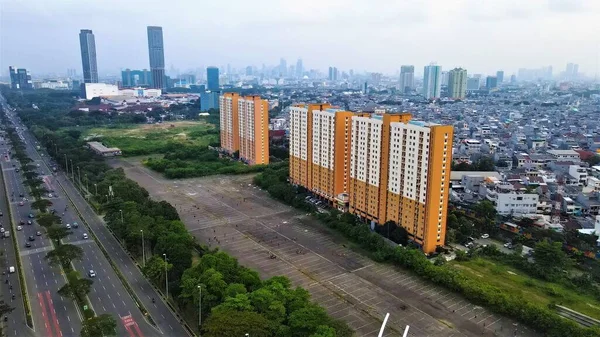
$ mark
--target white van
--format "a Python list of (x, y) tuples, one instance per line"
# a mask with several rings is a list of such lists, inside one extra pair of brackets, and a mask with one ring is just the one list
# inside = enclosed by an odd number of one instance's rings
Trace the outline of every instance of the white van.
[(10, 236), (10, 231), (6, 231), (3, 233), (5, 238), (11, 237)]
[(9, 273), (15, 273), (15, 267), (14, 266), (10, 266), (9, 269)]

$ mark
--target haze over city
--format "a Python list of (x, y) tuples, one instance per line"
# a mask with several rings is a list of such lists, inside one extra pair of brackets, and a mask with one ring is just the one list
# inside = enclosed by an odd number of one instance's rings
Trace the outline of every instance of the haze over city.
[(380, 72), (390, 74), (397, 72), (402, 64), (414, 64), (419, 74), (423, 66), (434, 60), (448, 70), (459, 65), (474, 73), (490, 74), (502, 68), (507, 74), (516, 73), (518, 68), (532, 68), (551, 65), (555, 70), (563, 70), (567, 62), (579, 63), (579, 72), (591, 76), (597, 73), (598, 63), (600, 2), (588, 0), (540, 0), (522, 1), (512, 0), (484, 1), (468, 0), (444, 1), (380, 1), (343, 0), (286, 2), (268, 0), (253, 2), (235, 0), (224, 2), (186, 1), (159, 2), (154, 0), (141, 2), (133, 1), (14, 1), (0, 0), (0, 67), (3, 75), (10, 64), (18, 64), (36, 73), (61, 73), (80, 66), (78, 31), (91, 28), (96, 34), (99, 75), (116, 74), (123, 68), (148, 68), (146, 25), (163, 26), (167, 73), (172, 66), (183, 71), (213, 64), (219, 66), (227, 64), (240, 68), (248, 65), (277, 64), (280, 57), (293, 61), (302, 57), (306, 68), (324, 70), (332, 64), (339, 68)]

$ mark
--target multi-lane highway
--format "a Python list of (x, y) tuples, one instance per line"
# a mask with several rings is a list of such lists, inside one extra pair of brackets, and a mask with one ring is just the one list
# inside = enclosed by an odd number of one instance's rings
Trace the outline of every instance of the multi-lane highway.
[[(188, 336), (187, 332), (180, 324), (178, 320), (162, 301), (131, 259), (121, 247), (71, 183), (62, 173), (52, 173), (50, 168), (53, 164), (47, 154), (36, 149), (36, 140), (20, 123), (14, 112), (8, 110), (7, 114), (12, 122), (18, 127), (19, 133), (25, 143), (28, 155), (33, 161), (52, 195), (49, 199), (53, 204), (52, 206), (62, 218), (63, 225), (70, 224), (72, 233), (62, 242), (77, 245), (82, 248), (84, 253), (82, 261), (74, 261), (73, 266), (84, 277), (89, 277), (90, 271), (94, 271), (92, 290), (88, 296), (91, 307), (98, 314), (108, 313), (117, 319), (118, 335), (131, 337), (154, 336)], [(42, 336), (73, 336), (79, 334), (81, 324), (79, 315), (73, 302), (61, 297), (55, 292), (66, 282), (58, 267), (49, 267), (43, 256), (52, 249), (50, 241), (44, 236), (36, 236), (37, 231), (44, 232), (35, 222), (31, 225), (23, 225), (23, 229), (16, 234), (23, 245), (21, 254), (26, 271), (27, 285), (33, 309), (36, 334)], [(18, 215), (17, 224), (22, 218), (27, 224), (27, 217), (31, 212), (29, 199), (21, 207), (18, 197), (22, 192), (26, 196), (21, 178), (12, 167), (12, 161), (3, 161), (3, 171), (8, 178), (9, 192), (15, 192), (15, 199), (11, 204), (14, 214)], [(110, 254), (112, 259), (156, 322), (158, 327), (152, 326), (145, 318), (89, 232), (85, 223), (89, 224), (96, 235)], [(35, 240), (30, 242), (32, 247), (28, 248), (24, 246), (31, 235)], [(0, 95), (0, 103), (7, 107), (5, 102)], [(82, 214), (86, 221), (82, 221), (78, 214)], [(0, 153), (4, 153), (1, 147)]]

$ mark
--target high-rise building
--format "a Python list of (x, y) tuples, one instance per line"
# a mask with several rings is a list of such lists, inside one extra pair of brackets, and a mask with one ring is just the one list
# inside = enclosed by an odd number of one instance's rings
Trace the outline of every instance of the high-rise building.
[(472, 77), (467, 79), (467, 88), (466, 90), (470, 92), (471, 91), (475, 91), (480, 89), (480, 78), (476, 77)]
[(154, 26), (148, 26), (147, 29), (148, 40), (149, 60), (152, 77), (152, 88), (165, 89), (167, 86), (165, 75), (165, 69), (164, 48), (162, 27)]
[(29, 90), (33, 89), (33, 84), (30, 73), (27, 69), (23, 68), (14, 68), (13, 66), (9, 66), (9, 71), (11, 83), (11, 88), (14, 89)]
[(497, 77), (493, 76), (487, 76), (486, 81), (486, 88), (489, 90), (496, 88), (497, 88)]
[(501, 86), (504, 80), (504, 71), (500, 70), (496, 72), (497, 84)]
[(251, 96), (241, 97), (236, 93), (225, 93), (219, 97), (220, 119), (221, 148), (231, 154), (239, 151), (239, 158), (250, 165), (261, 164), (269, 164), (269, 157), (268, 102), (262, 99), (258, 96)]
[(219, 68), (212, 66), (208, 66), (206, 72), (207, 70), (207, 90), (212, 91), (219, 91)]
[(285, 59), (283, 58), (280, 59), (279, 70), (279, 75), (282, 77), (286, 77), (287, 75), (287, 63)]
[(252, 66), (247, 66), (245, 71), (245, 75), (248, 76), (252, 76), (253, 73)]
[(514, 75), (511, 75), (510, 79), (510, 83), (513, 84), (515, 84), (517, 81), (517, 79), (516, 75), (512, 74)]
[(92, 30), (82, 29), (79, 34), (81, 53), (84, 82), (85, 83), (98, 83), (98, 77), (97, 60), (96, 53), (95, 38)]
[(303, 67), (303, 63), (302, 59), (299, 58), (297, 61), (296, 66), (296, 70), (295, 68), (296, 74), (296, 78), (302, 79), (304, 71)]
[(151, 72), (146, 69), (140, 70), (136, 70), (126, 69), (121, 72), (122, 74), (122, 80), (121, 87), (151, 86), (151, 82), (152, 78)]
[(344, 209), (366, 221), (370, 221), (372, 226), (381, 225), (390, 220), (405, 228), (414, 242), (421, 246), (425, 253), (435, 252), (436, 247), (445, 245), (446, 216), (452, 149), (453, 127), (411, 120), (410, 114), (364, 114), (332, 109), (328, 104), (296, 105), (290, 109), (290, 181), (307, 189), (336, 207)]
[(464, 99), (466, 94), (467, 86), (467, 70), (460, 68), (456, 68), (449, 71), (448, 90), (448, 96), (455, 99)]
[(219, 109), (219, 93), (217, 92), (201, 92), (200, 95), (200, 111), (207, 111), (211, 109)]
[(329, 67), (329, 75), (328, 77), (329, 81), (337, 81), (338, 79), (338, 71), (337, 67)]
[(449, 77), (449, 72), (446, 71), (442, 71), (441, 76), (441, 85), (446, 87), (447, 85), (448, 87)]
[(403, 65), (401, 67), (399, 84), (399, 88), (401, 92), (406, 93), (410, 92), (415, 89), (414, 88), (414, 66), (410, 65)]
[(440, 98), (441, 94), (441, 77), (442, 67), (432, 63), (424, 68), (423, 92), (423, 96), (427, 99), (433, 99)]
[(570, 63), (568, 63), (566, 67), (565, 77), (569, 79), (573, 79), (577, 77), (578, 73), (578, 64)]

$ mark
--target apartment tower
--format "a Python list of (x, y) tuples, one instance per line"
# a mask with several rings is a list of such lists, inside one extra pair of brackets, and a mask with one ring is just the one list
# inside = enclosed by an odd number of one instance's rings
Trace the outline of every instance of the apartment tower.
[(164, 89), (167, 87), (166, 83), (164, 50), (163, 33), (162, 27), (156, 26), (147, 26), (149, 61), (152, 77), (152, 87), (158, 89)]
[(441, 82), (442, 80), (441, 75), (442, 71), (442, 67), (432, 63), (424, 68), (423, 92), (423, 96), (427, 99), (435, 99), (441, 97)]
[(467, 85), (467, 70), (460, 68), (456, 68), (449, 71), (448, 94), (449, 98), (460, 99), (464, 99), (466, 95)]
[(268, 102), (262, 99), (258, 96), (252, 96), (242, 97), (235, 93), (225, 93), (219, 97), (220, 119), (220, 138), (221, 148), (225, 151), (231, 154), (238, 152), (239, 158), (251, 165), (269, 163), (268, 112)]
[(87, 29), (81, 29), (79, 35), (80, 43), (80, 47), (82, 62), (83, 75), (84, 79), (84, 83), (98, 83), (98, 79), (97, 60), (96, 52), (95, 37), (92, 31)]

